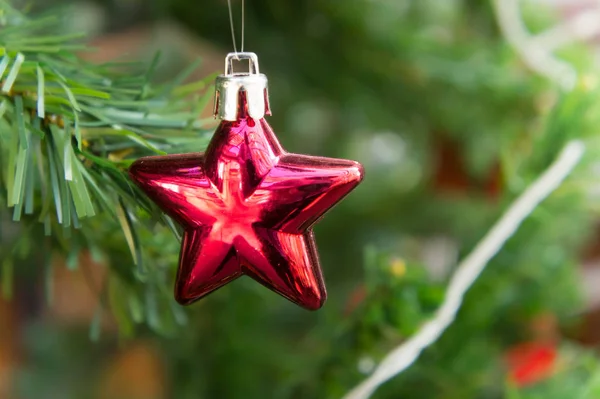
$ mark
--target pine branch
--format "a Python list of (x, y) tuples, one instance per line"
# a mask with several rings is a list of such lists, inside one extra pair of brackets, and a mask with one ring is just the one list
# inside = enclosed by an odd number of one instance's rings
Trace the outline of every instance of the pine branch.
[[(201, 112), (208, 104), (212, 95), (207, 83), (213, 77), (183, 85), (199, 63), (194, 64), (169, 84), (158, 86), (151, 85), (153, 71), (159, 60), (158, 55), (146, 71), (140, 63), (109, 63), (96, 65), (85, 61), (74, 53), (88, 48), (79, 39), (82, 35), (60, 35), (60, 19), (55, 16), (31, 18), (12, 8), (8, 2), (0, 0), (0, 160), (0, 206), (12, 208), (12, 219), (27, 224), (43, 222), (45, 234), (75, 258), (82, 247), (95, 247), (118, 254), (128, 244), (133, 262), (124, 263), (139, 268), (126, 267), (117, 273), (130, 281), (131, 295), (142, 296), (135, 283), (148, 279), (141, 262), (150, 249), (142, 249), (140, 235), (149, 235), (138, 222), (140, 218), (162, 223), (176, 232), (174, 225), (128, 179), (126, 171), (132, 160), (140, 156), (197, 150), (201, 151), (206, 143), (209, 121), (198, 119)], [(109, 244), (107, 235), (114, 236), (115, 227), (123, 230), (113, 242)], [(167, 286), (152, 277), (155, 282), (146, 286)], [(90, 219), (97, 215), (104, 215), (97, 222)], [(139, 215), (139, 209), (144, 209), (148, 215)], [(160, 259), (154, 258), (154, 264), (161, 264)], [(169, 258), (169, 267), (175, 263)], [(123, 300), (132, 301), (131, 296)]]
[[(132, 158), (145, 154), (175, 152), (197, 141), (207, 122), (196, 117), (210, 99), (210, 91), (206, 89), (206, 81), (194, 82), (186, 86), (151, 87), (152, 69), (139, 75), (140, 64), (114, 64), (92, 65), (72, 53), (85, 47), (73, 40), (80, 35), (46, 35), (44, 30), (57, 28), (58, 18), (30, 19), (13, 9), (5, 2), (1, 2), (4, 28), (0, 32), (0, 112), (3, 180), (2, 188), (6, 190), (7, 205), (14, 208), (13, 220), (20, 220), (22, 214), (34, 214), (36, 193), (45, 199), (39, 217), (44, 223), (50, 223), (52, 215), (62, 227), (79, 227), (81, 219), (93, 216), (100, 210), (110, 213), (116, 218), (115, 210), (119, 204), (113, 194), (117, 193), (125, 204), (139, 201), (139, 193), (129, 183), (124, 173)], [(174, 81), (182, 83), (193, 70), (189, 70)], [(191, 92), (196, 93), (192, 108), (188, 107)], [(151, 205), (147, 202), (144, 207), (151, 210)]]

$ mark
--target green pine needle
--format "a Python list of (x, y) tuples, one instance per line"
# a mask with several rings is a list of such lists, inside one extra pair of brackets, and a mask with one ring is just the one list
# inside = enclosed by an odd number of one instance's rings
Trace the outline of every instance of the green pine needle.
[(0, 79), (2, 79), (7, 68), (11, 60), (11, 59), (8, 55), (4, 55), (2, 58), (2, 60), (0, 62)]
[(37, 114), (39, 118), (45, 118), (45, 91), (44, 72), (38, 63), (37, 70), (37, 77), (38, 81), (37, 88), (37, 97), (38, 95), (37, 104)]
[(22, 65), (25, 59), (24, 54), (18, 53), (16, 58), (10, 71), (2, 87), (1, 91), (8, 94), (11, 90), (13, 85), (16, 80)]

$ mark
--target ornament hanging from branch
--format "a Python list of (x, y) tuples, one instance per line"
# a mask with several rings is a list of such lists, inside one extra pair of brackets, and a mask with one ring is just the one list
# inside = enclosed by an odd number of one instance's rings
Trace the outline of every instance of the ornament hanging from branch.
[[(363, 177), (362, 165), (353, 161), (286, 153), (263, 116), (270, 114), (266, 76), (260, 73), (255, 53), (230, 53), (226, 59), (226, 73), (216, 80), (215, 115), (222, 120), (205, 153), (195, 153), (141, 158), (130, 168), (130, 176), (163, 210), (183, 227), (184, 233), (175, 292), (176, 300), (182, 304), (190, 304), (242, 275), (247, 275), (302, 307), (313, 310), (321, 307), (326, 298), (312, 227), (325, 213), (359, 184)], [(233, 59), (249, 60), (249, 73), (233, 73)]]

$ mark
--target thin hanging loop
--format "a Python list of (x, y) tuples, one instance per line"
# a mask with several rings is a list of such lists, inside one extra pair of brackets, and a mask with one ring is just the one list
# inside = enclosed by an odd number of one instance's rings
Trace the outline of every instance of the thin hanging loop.
[(235, 75), (233, 68), (233, 59), (236, 59), (238, 61), (244, 60), (248, 60), (249, 64), (249, 70), (248, 75), (260, 75), (258, 58), (255, 53), (249, 53), (241, 52), (239, 53), (230, 53), (226, 56), (225, 67), (225, 75), (230, 76)]
[[(237, 47), (235, 31), (234, 25), (233, 14), (231, 3), (231, 0), (227, 0), (228, 6), (230, 25), (233, 45), (234, 49), (234, 53), (237, 55), (238, 54)], [(242, 0), (242, 20), (241, 31), (242, 29), (241, 36), (241, 52), (244, 53), (245, 33), (245, 0)]]

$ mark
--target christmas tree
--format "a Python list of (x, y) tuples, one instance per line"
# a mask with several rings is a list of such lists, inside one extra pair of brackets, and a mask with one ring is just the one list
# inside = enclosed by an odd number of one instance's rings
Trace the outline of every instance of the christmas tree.
[[(460, 0), (450, 1), (245, 1), (245, 47), (257, 53), (269, 81), (273, 116), (268, 118), (286, 149), (298, 153), (357, 160), (365, 166), (366, 181), (314, 228), (329, 294), (327, 304), (317, 312), (305, 311), (248, 279), (239, 279), (187, 308), (176, 303), (173, 294), (181, 230), (128, 178), (128, 167), (141, 156), (204, 151), (217, 123), (212, 119), (213, 82), (232, 43), (227, 2), (182, 0), (86, 2), (34, 2), (30, 9), (20, 2), (0, 0), (0, 288), (0, 398), (384, 398), (597, 398), (600, 394), (600, 361), (594, 350), (594, 298), (597, 159), (600, 155), (595, 132), (600, 118), (594, 69), (597, 10), (591, 5), (563, 7), (536, 2)], [(242, 2), (232, 2), (233, 24), (239, 34)]]

